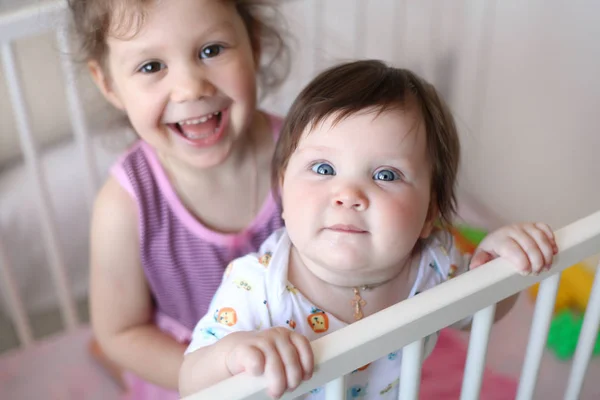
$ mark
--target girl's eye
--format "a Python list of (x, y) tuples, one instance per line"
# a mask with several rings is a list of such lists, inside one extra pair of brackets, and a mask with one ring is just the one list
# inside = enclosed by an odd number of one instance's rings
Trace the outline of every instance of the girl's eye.
[(387, 169), (383, 169), (383, 170), (376, 171), (374, 175), (373, 174), (373, 179), (377, 180), (386, 181), (393, 181), (401, 178), (400, 177), (399, 174), (391, 170)]
[(215, 57), (219, 55), (223, 49), (223, 45), (214, 44), (213, 45), (209, 45), (201, 49), (200, 54), (200, 58), (202, 59), (206, 59)]
[(160, 71), (166, 67), (163, 63), (156, 61), (153, 61), (146, 63), (139, 68), (139, 72), (145, 73), (146, 74), (150, 74), (155, 73)]
[(312, 166), (312, 171), (318, 174), (323, 175), (335, 175), (335, 170), (330, 164), (322, 162), (321, 163), (317, 163)]

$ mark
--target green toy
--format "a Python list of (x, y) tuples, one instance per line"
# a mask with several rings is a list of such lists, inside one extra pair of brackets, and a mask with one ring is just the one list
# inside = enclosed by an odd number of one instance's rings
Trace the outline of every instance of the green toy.
[(476, 245), (477, 245), (484, 239), (487, 234), (487, 231), (470, 226), (462, 224), (457, 226), (458, 231), (468, 240)]
[[(583, 315), (574, 312), (570, 310), (563, 310), (553, 318), (550, 326), (547, 343), (547, 348), (552, 351), (559, 360), (567, 360), (572, 358), (576, 349), (583, 322)], [(600, 354), (600, 335), (598, 335), (593, 350), (594, 355)]]

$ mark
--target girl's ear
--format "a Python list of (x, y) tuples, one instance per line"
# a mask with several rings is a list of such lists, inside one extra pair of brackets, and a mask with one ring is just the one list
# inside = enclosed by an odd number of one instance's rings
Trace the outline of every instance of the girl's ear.
[(124, 110), (124, 107), (119, 97), (116, 92), (112, 88), (110, 78), (105, 74), (103, 69), (97, 61), (93, 60), (89, 61), (87, 65), (92, 78), (95, 84), (98, 88), (106, 100), (110, 102), (113, 106), (120, 110)]
[(257, 71), (260, 67), (261, 57), (261, 31), (259, 26), (255, 26), (251, 32), (249, 32), (249, 36), (252, 53), (254, 61), (254, 65)]

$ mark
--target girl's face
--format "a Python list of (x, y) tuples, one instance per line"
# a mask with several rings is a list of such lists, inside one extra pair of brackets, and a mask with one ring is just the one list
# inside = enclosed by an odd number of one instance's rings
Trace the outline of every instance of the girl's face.
[(136, 132), (163, 157), (199, 168), (206, 168), (218, 165), (226, 159), (235, 143), (250, 128), (256, 108), (256, 60), (245, 25), (231, 2), (211, 0), (170, 0), (157, 2), (149, 8), (139, 31), (117, 29), (116, 34), (107, 38), (108, 49), (107, 74), (95, 63), (90, 64), (92, 75), (107, 99), (113, 104), (126, 112)]
[(363, 112), (349, 116), (336, 124), (332, 124), (335, 114), (310, 131), (305, 131), (290, 159), (283, 177), (281, 189), (285, 223), (291, 240), (303, 264), (324, 281), (339, 285), (357, 285), (385, 280), (395, 276), (409, 258), (418, 239), (427, 237), (431, 231), (432, 219), (429, 212), (431, 179), (431, 168), (427, 157), (424, 125), (413, 110), (389, 110), (378, 115), (374, 112)]

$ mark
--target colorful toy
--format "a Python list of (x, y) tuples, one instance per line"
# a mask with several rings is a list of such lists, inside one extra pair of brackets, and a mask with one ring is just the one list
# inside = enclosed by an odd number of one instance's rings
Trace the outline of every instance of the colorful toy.
[[(583, 263), (578, 263), (566, 269), (562, 272), (554, 308), (555, 316), (552, 320), (548, 335), (547, 348), (551, 350), (559, 360), (567, 360), (573, 356), (576, 349), (583, 321), (583, 317), (591, 292), (594, 276), (593, 272)], [(451, 228), (451, 232), (454, 238), (457, 248), (464, 253), (473, 254), (476, 248), (486, 235), (486, 231), (464, 225), (459, 225)], [(539, 283), (529, 288), (529, 293), (534, 300), (539, 289)], [(594, 355), (600, 354), (600, 334), (599, 334), (593, 350)]]
[[(554, 310), (556, 313), (569, 308), (579, 312), (584, 313), (590, 296), (594, 278), (594, 274), (582, 263), (578, 263), (566, 269), (562, 272), (556, 299)], [(539, 289), (539, 284), (535, 284), (529, 289), (529, 293), (534, 300)]]
[[(554, 317), (551, 323), (548, 336), (547, 347), (552, 351), (559, 360), (568, 360), (573, 356), (576, 349), (583, 322), (583, 315), (579, 314), (567, 309), (560, 312)], [(594, 355), (600, 354), (600, 335), (598, 335), (593, 350)]]
[(454, 238), (456, 246), (462, 253), (467, 254), (473, 254), (476, 248), (483, 239), (487, 234), (487, 232), (483, 230), (465, 225), (458, 225), (451, 228), (451, 232)]
[[(547, 348), (551, 350), (559, 360), (566, 360), (572, 357), (576, 349), (587, 304), (591, 293), (594, 276), (593, 272), (583, 263), (577, 263), (562, 272), (556, 297), (554, 308), (555, 315), (552, 321), (548, 335)], [(529, 293), (534, 300), (539, 289), (539, 283), (529, 288)], [(600, 354), (600, 335), (595, 344), (593, 352), (594, 355)]]

